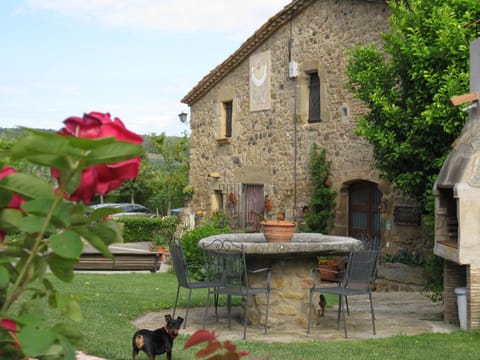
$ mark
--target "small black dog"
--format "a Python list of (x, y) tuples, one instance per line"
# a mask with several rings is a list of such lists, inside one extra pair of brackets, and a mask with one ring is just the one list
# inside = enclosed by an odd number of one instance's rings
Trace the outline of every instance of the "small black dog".
[(320, 294), (319, 303), (321, 310), (321, 316), (323, 317), (325, 312), (326, 304), (327, 304), (326, 299), (323, 294)]
[(167, 360), (172, 360), (172, 355), (173, 341), (178, 335), (180, 327), (184, 320), (181, 316), (174, 320), (171, 315), (165, 315), (166, 325), (162, 328), (157, 329), (153, 331), (145, 329), (138, 330), (133, 336), (132, 342), (133, 350), (133, 360), (137, 360), (138, 353), (142, 349), (147, 355), (149, 360), (154, 360), (156, 355), (166, 353), (167, 357)]

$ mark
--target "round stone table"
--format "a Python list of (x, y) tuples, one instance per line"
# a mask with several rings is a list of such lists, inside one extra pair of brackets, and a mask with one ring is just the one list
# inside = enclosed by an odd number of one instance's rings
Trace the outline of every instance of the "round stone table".
[[(318, 233), (295, 233), (289, 243), (271, 243), (267, 241), (262, 233), (237, 233), (210, 236), (199, 241), (199, 247), (208, 251), (215, 251), (209, 245), (213, 242), (219, 240), (237, 242), (242, 244), (245, 252), (248, 265), (253, 267), (266, 266), (271, 267), (272, 275), (268, 327), (276, 327), (287, 326), (293, 322), (306, 328), (308, 319), (309, 290), (312, 285), (312, 269), (318, 266), (318, 257), (326, 255), (346, 255), (352, 250), (359, 250), (364, 247), (360, 240), (350, 237), (326, 235)], [(263, 326), (262, 322), (265, 314), (266, 296), (257, 295), (254, 299), (249, 301), (249, 323)], [(255, 286), (255, 278), (249, 275), (249, 281)], [(313, 304), (316, 310), (319, 304)]]

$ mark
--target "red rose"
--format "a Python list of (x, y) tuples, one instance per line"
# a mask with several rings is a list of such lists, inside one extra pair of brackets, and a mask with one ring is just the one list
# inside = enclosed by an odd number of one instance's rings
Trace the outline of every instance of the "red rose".
[(12, 320), (8, 318), (4, 318), (0, 320), (0, 327), (8, 331), (13, 331), (14, 333), (17, 329), (17, 324)]
[[(105, 194), (119, 187), (126, 179), (134, 179), (138, 174), (141, 160), (139, 156), (125, 161), (111, 164), (104, 164), (98, 165), (85, 169), (82, 174), (81, 183), (79, 187), (68, 199), (75, 201), (81, 200), (85, 203), (90, 203), (91, 199), (96, 193)], [(125, 141), (140, 145), (143, 141), (142, 137), (128, 130), (119, 118), (115, 118), (112, 120), (109, 113), (92, 112), (83, 116), (83, 118), (77, 117), (72, 117), (68, 118), (64, 121), (65, 127), (60, 130), (58, 134), (66, 136), (72, 136), (93, 139), (112, 137), (119, 141)], [(59, 178), (58, 171), (51, 171), (54, 177)]]
[[(4, 207), (7, 208), (16, 209), (20, 209), (21, 204), (25, 201), (25, 200), (16, 194), (14, 193), (12, 198), (8, 204)], [(16, 170), (10, 167), (4, 167), (0, 172), (0, 179), (4, 178), (5, 177), (10, 174), (17, 172)], [(5, 238), (5, 232), (4, 232), (0, 230), (0, 242), (3, 242)]]

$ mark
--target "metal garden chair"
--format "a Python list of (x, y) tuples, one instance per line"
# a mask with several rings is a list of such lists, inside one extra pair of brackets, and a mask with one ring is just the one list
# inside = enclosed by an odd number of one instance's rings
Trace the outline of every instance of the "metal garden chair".
[[(338, 270), (331, 270), (323, 269), (322, 272), (325, 273), (332, 273), (336, 276), (321, 277), (321, 282), (327, 282), (334, 283), (340, 287), (345, 280), (346, 267), (348, 262), (348, 256), (344, 256), (346, 257), (341, 261), (341, 265)], [(371, 237), (367, 235), (362, 234), (357, 238), (362, 241), (364, 250), (372, 250), (381, 251), (381, 241), (379, 237)], [(349, 297), (345, 296), (345, 302), (348, 315), (350, 312), (348, 301), (348, 298)]]
[[(193, 268), (198, 269), (198, 266), (189, 266), (185, 258), (183, 250), (178, 240), (176, 240), (169, 245), (170, 255), (172, 260), (178, 283), (177, 291), (173, 313), (174, 318), (178, 303), (180, 290), (181, 287), (188, 289), (189, 291), (187, 306), (183, 327), (185, 330), (187, 322), (191, 299), (192, 290), (197, 289), (208, 289), (208, 294), (210, 294), (209, 286), (214, 286), (212, 282), (207, 280), (199, 281), (193, 280), (190, 273)], [(218, 297), (215, 297), (215, 304), (218, 301)]]
[(317, 281), (319, 277), (318, 268), (313, 269), (312, 273), (313, 277), (313, 285), (310, 289), (310, 300), (308, 324), (307, 333), (310, 333), (313, 302), (313, 296), (315, 292), (321, 293), (338, 295), (338, 306), (337, 329), (339, 328), (340, 318), (342, 315), (344, 328), (345, 337), (348, 337), (345, 316), (344, 301), (347, 297), (359, 295), (368, 294), (370, 305), (370, 309), (372, 320), (373, 334), (376, 334), (375, 325), (375, 318), (372, 294), (372, 287), (375, 275), (377, 262), (380, 252), (379, 250), (362, 250), (360, 251), (352, 251), (349, 255), (344, 280), (336, 287), (317, 287)]
[[(254, 297), (259, 294), (266, 294), (266, 306), (264, 324), (264, 332), (267, 333), (268, 329), (268, 317), (271, 274), (270, 268), (266, 267), (256, 269), (248, 268), (245, 258), (245, 253), (243, 245), (235, 242), (216, 240), (204, 248), (207, 258), (206, 262), (218, 267), (220, 263), (222, 277), (220, 281), (215, 277), (211, 283), (217, 286), (210, 285), (210, 289), (214, 289), (214, 295), (227, 295), (228, 328), (231, 328), (231, 300), (232, 296), (242, 296), (245, 300), (244, 325), (243, 339), (246, 340), (246, 332), (248, 321), (248, 302)], [(261, 287), (252, 285), (249, 276), (253, 274), (263, 274)], [(215, 315), (218, 322), (217, 301), (215, 305)], [(207, 316), (209, 303), (205, 312), (205, 317)]]

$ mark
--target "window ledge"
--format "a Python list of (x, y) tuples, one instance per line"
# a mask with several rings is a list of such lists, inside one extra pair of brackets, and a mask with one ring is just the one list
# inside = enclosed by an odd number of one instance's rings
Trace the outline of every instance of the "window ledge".
[(231, 139), (229, 138), (220, 138), (215, 140), (218, 142), (216, 143), (221, 144), (229, 144), (231, 143)]

